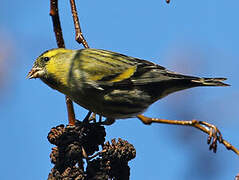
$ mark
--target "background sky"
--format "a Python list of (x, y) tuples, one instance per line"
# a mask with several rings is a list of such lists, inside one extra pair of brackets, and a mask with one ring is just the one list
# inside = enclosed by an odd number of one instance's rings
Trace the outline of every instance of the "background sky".
[[(145, 116), (183, 120), (197, 119), (206, 121), (217, 125), (226, 140), (239, 148), (238, 132), (239, 104), (238, 59), (239, 33), (238, 14), (239, 0), (228, 1), (220, 0), (200, 1), (174, 0), (168, 5), (162, 0), (141, 1), (131, 0), (112, 1), (108, 0), (94, 1), (80, 1), (76, 1), (83, 32), (90, 47), (110, 50), (152, 61), (164, 66), (173, 71), (201, 76), (216, 77), (227, 77), (231, 87), (217, 88), (196, 88), (175, 93), (157, 102), (148, 109)], [(57, 47), (49, 14), (49, 0), (41, 1), (26, 1), (2, 1), (0, 9), (0, 106), (1, 129), (0, 168), (0, 179), (4, 180), (13, 179), (22, 179), (26, 180), (39, 179), (47, 179), (48, 174), (53, 166), (50, 162), (49, 156), (52, 146), (46, 139), (49, 130), (54, 126), (67, 123), (66, 109), (63, 95), (49, 88), (39, 80), (29, 80), (25, 78), (36, 57), (46, 50)], [(194, 128), (155, 124), (148, 126), (144, 125), (138, 120), (133, 118), (125, 120), (119, 120), (113, 125), (106, 128), (108, 140), (119, 137), (127, 140), (135, 146), (137, 153), (136, 158), (130, 162), (132, 180), (147, 179), (195, 179), (222, 180), (233, 179), (239, 171), (239, 158), (220, 144), (216, 154), (209, 151), (206, 142), (207, 136)], [(67, 48), (78, 49), (83, 47), (74, 41), (74, 29), (68, 1), (59, 1), (60, 14), (65, 42)], [(75, 104), (77, 119), (83, 119), (87, 111)]]

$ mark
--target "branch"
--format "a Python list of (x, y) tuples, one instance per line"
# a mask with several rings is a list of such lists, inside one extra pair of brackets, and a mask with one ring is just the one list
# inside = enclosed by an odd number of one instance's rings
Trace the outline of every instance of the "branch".
[[(146, 117), (142, 115), (138, 115), (137, 118), (139, 118), (144, 124), (159, 123), (175, 125), (179, 125), (190, 126), (198, 129), (203, 132), (208, 134), (209, 135), (207, 143), (210, 144), (209, 149), (216, 153), (217, 147), (217, 140), (220, 144), (221, 142), (228, 150), (232, 150), (234, 152), (239, 156), (239, 150), (233, 146), (227, 141), (223, 139), (221, 133), (217, 127), (216, 126), (203, 121), (191, 120), (192, 121), (172, 120), (162, 119), (156, 118), (152, 118)], [(211, 142), (212, 139), (212, 144)]]
[[(65, 48), (65, 45), (62, 32), (60, 21), (58, 10), (58, 0), (50, 0), (50, 16), (52, 17), (53, 27), (55, 34), (57, 44), (59, 48)], [(68, 121), (70, 125), (74, 125), (75, 123), (75, 116), (73, 104), (69, 97), (65, 96), (66, 103), (68, 115)]]
[(80, 44), (82, 43), (85, 48), (89, 48), (88, 44), (85, 39), (81, 30), (79, 20), (77, 13), (76, 5), (75, 4), (75, 0), (70, 0), (72, 15), (75, 28), (75, 40)]
[(50, 0), (50, 15), (52, 18), (53, 26), (54, 30), (57, 43), (58, 47), (61, 48), (65, 48), (65, 45), (62, 32), (60, 21), (58, 10), (58, 0)]

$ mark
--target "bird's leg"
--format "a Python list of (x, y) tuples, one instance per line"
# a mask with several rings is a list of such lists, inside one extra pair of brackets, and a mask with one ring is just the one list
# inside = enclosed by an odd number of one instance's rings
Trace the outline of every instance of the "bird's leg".
[(102, 123), (102, 116), (100, 114), (99, 119), (99, 123)]
[[(96, 123), (96, 113), (93, 113), (92, 115), (92, 111), (89, 111), (85, 118), (84, 118), (83, 122), (87, 123), (86, 122), (89, 123), (87, 122), (94, 121), (92, 122)], [(99, 122), (101, 125), (102, 121), (102, 116), (99, 115)]]
[(209, 145), (210, 143), (209, 148), (211, 150), (213, 150), (213, 152), (216, 152), (217, 148), (217, 141), (219, 141), (219, 143), (222, 143), (228, 148), (226, 145), (228, 143), (223, 140), (222, 136), (218, 128), (214, 125), (210, 124), (206, 122), (194, 120), (185, 121), (175, 120), (160, 119), (156, 118), (152, 118), (146, 117), (142, 115), (137, 115), (137, 119), (138, 118), (145, 124), (149, 125), (152, 123), (160, 123), (167, 124), (178, 125), (191, 126), (196, 128), (208, 134), (209, 136), (207, 142)]
[(96, 113), (94, 113), (90, 116), (89, 121), (94, 121), (92, 122), (96, 123)]
[(90, 116), (92, 112), (90, 111), (89, 111), (83, 121), (83, 123), (88, 123), (89, 121)]

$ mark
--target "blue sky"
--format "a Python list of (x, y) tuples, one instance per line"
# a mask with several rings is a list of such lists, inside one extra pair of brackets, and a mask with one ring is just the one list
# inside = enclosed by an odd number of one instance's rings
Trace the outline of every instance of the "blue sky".
[[(201, 76), (216, 77), (227, 77), (231, 87), (221, 88), (195, 88), (173, 94), (155, 103), (145, 112), (146, 116), (174, 119), (193, 119), (204, 120), (218, 126), (225, 138), (234, 145), (239, 147), (238, 134), (239, 112), (238, 51), (239, 34), (238, 13), (239, 1), (233, 0), (229, 2), (221, 0), (199, 1), (174, 0), (168, 5), (163, 0), (141, 1), (106, 1), (76, 1), (78, 8), (83, 32), (90, 47), (110, 50), (152, 61), (164, 66), (173, 71)], [(48, 142), (46, 137), (51, 127), (67, 122), (66, 108), (63, 95), (49, 88), (39, 80), (26, 80), (26, 76), (37, 56), (45, 50), (56, 47), (49, 10), (49, 1), (33, 1), (28, 0), (15, 2), (7, 1), (2, 2), (0, 13), (0, 110), (2, 128), (0, 132), (2, 145), (0, 151), (1, 163), (0, 167), (1, 171), (0, 179), (22, 179), (26, 180), (39, 179), (46, 179), (50, 170), (53, 166), (50, 162), (49, 156), (52, 146)], [(192, 128), (156, 124), (149, 126), (144, 125), (138, 120), (133, 118), (125, 120), (119, 120), (113, 125), (107, 128), (107, 140), (120, 137), (127, 140), (135, 146), (138, 156), (130, 162), (132, 180), (145, 179), (216, 179), (220, 180), (231, 179), (239, 172), (238, 163), (238, 157), (232, 152), (226, 150), (223, 146), (219, 144), (217, 154), (208, 151), (206, 140), (206, 135)], [(74, 29), (68, 1), (59, 1), (63, 32), (67, 48), (77, 49), (82, 48), (74, 40)], [(87, 111), (75, 104), (77, 119), (82, 119)]]

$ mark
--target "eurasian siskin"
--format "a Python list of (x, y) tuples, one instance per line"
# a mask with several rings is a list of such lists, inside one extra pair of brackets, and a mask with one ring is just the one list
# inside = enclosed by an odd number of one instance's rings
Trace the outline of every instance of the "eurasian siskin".
[(33, 67), (27, 76), (30, 78), (39, 78), (49, 86), (57, 90), (71, 98), (75, 102), (81, 106), (95, 113), (110, 119), (117, 119), (133, 117), (141, 113), (147, 109), (149, 105), (173, 92), (189, 88), (200, 86), (229, 86), (222, 82), (227, 78), (203, 78), (179, 74), (168, 70), (161, 66), (148, 61), (105, 50), (93, 49), (70, 50), (68, 49), (59, 48), (49, 50), (40, 55), (36, 60)]

